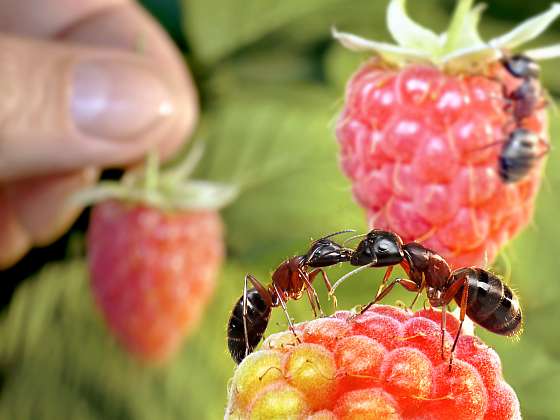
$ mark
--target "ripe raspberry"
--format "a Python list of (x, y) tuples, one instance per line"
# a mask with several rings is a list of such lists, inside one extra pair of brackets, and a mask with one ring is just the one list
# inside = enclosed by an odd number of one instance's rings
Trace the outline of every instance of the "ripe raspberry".
[(116, 201), (106, 201), (93, 208), (88, 235), (88, 255), (92, 289), (96, 300), (109, 326), (129, 351), (147, 360), (164, 360), (176, 350), (185, 334), (196, 325), (215, 287), (217, 273), (223, 257), (222, 223), (218, 214), (212, 211), (164, 213), (160, 210), (144, 206), (130, 205)]
[(476, 337), (465, 334), (459, 338), (451, 372), (448, 361), (453, 335), (457, 331), (458, 321), (449, 315), (445, 335), (445, 360), (441, 359), (440, 349), (441, 337), (437, 311), (426, 310), (413, 313), (383, 305), (375, 305), (364, 314), (352, 319), (349, 312), (342, 311), (329, 318), (323, 318), (298, 324), (296, 328), (300, 342), (288, 331), (272, 335), (264, 342), (262, 349), (251, 354), (239, 365), (229, 386), (229, 402), (225, 419), (301, 418), (306, 419), (430, 419), (485, 420), (520, 419), (519, 403), (515, 393), (502, 377), (500, 360), (497, 354)]
[[(511, 100), (506, 97), (520, 85), (521, 80), (512, 76), (498, 60), (503, 56), (502, 51), (528, 41), (530, 37), (491, 41), (492, 48), (479, 39), (475, 25), (481, 8), (458, 10), (470, 0), (460, 0), (448, 34), (449, 45), (441, 46), (440, 37), (410, 21), (404, 11), (404, 1), (392, 0), (388, 12), (389, 29), (400, 45), (389, 51), (387, 45), (336, 32), (335, 36), (349, 49), (374, 51), (376, 56), (365, 63), (348, 82), (345, 105), (336, 128), (336, 135), (340, 144), (342, 169), (352, 182), (354, 198), (366, 211), (370, 227), (396, 231), (406, 242), (418, 241), (445, 257), (453, 267), (482, 265), (494, 259), (499, 249), (522, 229), (531, 219), (541, 177), (541, 169), (544, 159), (540, 159), (528, 176), (515, 183), (505, 183), (500, 177), (498, 163), (503, 144), (515, 127), (520, 124), (539, 135), (543, 143), (547, 141), (547, 121), (544, 108), (538, 107), (520, 123), (514, 119)], [(559, 6), (553, 6), (539, 22), (540, 28), (530, 36), (537, 36), (560, 13)], [(536, 79), (533, 83), (539, 96), (536, 101), (544, 103), (543, 92)]]
[[(128, 351), (146, 361), (159, 362), (167, 360), (177, 351), (182, 340), (197, 324), (215, 288), (216, 278), (224, 253), (222, 220), (215, 209), (233, 198), (235, 192), (223, 186), (195, 182), (179, 183), (195, 165), (193, 159), (187, 159), (185, 166), (158, 174), (157, 165), (147, 165), (146, 180), (136, 172), (122, 184), (98, 187), (92, 191), (86, 191), (84, 197), (113, 197), (93, 207), (87, 239), (90, 277), (93, 294), (109, 327)], [(166, 188), (158, 189), (162, 183)]]

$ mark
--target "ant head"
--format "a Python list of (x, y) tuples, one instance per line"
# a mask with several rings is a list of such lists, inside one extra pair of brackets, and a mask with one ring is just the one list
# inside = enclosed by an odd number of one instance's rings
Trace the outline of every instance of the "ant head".
[(311, 246), (304, 258), (305, 264), (310, 267), (325, 267), (334, 265), (341, 262), (347, 262), (350, 260), (353, 250), (344, 247), (329, 239), (331, 236), (347, 232), (349, 231), (343, 231), (332, 234), (320, 239), (316, 240)]
[(520, 54), (516, 54), (503, 60), (504, 65), (510, 74), (517, 78), (521, 78), (525, 79), (530, 78), (538, 78), (540, 74), (540, 66), (534, 61), (530, 58), (524, 55)]
[(352, 265), (360, 266), (367, 265), (378, 267), (384, 267), (399, 264), (403, 259), (404, 255), (402, 247), (403, 243), (402, 239), (396, 234), (392, 232), (374, 229), (367, 234), (366, 238), (361, 241), (354, 252), (350, 261)]

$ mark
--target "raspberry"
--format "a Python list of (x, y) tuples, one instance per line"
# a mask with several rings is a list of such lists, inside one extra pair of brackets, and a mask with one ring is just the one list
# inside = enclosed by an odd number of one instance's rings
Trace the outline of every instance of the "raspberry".
[(93, 295), (110, 329), (130, 353), (148, 362), (165, 362), (176, 353), (184, 337), (195, 328), (215, 288), (217, 275), (224, 253), (222, 220), (216, 210), (234, 199), (237, 192), (235, 187), (204, 182), (192, 182), (187, 179), (202, 155), (201, 143), (193, 147), (177, 165), (160, 172), (156, 155), (148, 156), (145, 172), (136, 171), (126, 174), (123, 183), (102, 183), (91, 190), (82, 192), (81, 200), (99, 203), (93, 208), (87, 237), (89, 273)]
[(268, 336), (261, 349), (247, 356), (237, 368), (229, 388), (229, 403), (225, 418), (233, 419), (288, 418), (323, 419), (494, 419), (520, 419), (519, 404), (515, 393), (503, 379), (498, 355), (477, 337), (466, 335), (460, 336), (450, 372), (448, 360), (452, 335), (457, 331), (458, 322), (451, 314), (447, 315), (445, 360), (441, 358), (440, 311), (424, 310), (414, 313), (385, 305), (374, 305), (365, 313), (354, 318), (347, 312), (337, 312), (334, 316), (301, 323), (296, 326), (300, 342), (288, 331)]
[[(476, 28), (451, 24), (448, 35), (451, 43), (442, 50), (436, 43), (442, 39), (426, 29), (421, 33), (414, 27), (408, 27), (404, 18), (392, 22), (396, 14), (404, 15), (404, 0), (390, 2), (387, 25), (399, 45), (390, 53), (381, 45), (344, 33), (335, 32), (335, 37), (350, 49), (373, 52), (375, 56), (365, 63), (352, 77), (347, 84), (345, 104), (336, 127), (342, 169), (351, 181), (354, 198), (366, 212), (370, 227), (398, 232), (405, 242), (418, 241), (442, 255), (454, 267), (479, 266), (493, 260), (502, 246), (509, 241), (531, 220), (536, 196), (539, 188), (544, 159), (536, 159), (529, 173), (514, 183), (501, 180), (499, 162), (503, 146), (514, 129), (523, 127), (530, 130), (539, 137), (542, 144), (548, 143), (546, 113), (543, 106), (535, 106), (520, 120), (510, 97), (522, 82), (515, 77), (498, 61), (501, 56), (499, 42), (493, 49), (475, 41), (471, 47), (480, 49), (482, 55), (469, 56), (469, 39), (461, 40), (463, 34), (477, 35)], [(534, 89), (535, 103), (545, 104), (544, 93), (537, 78), (530, 84)], [(555, 5), (549, 12), (552, 21), (560, 12)], [(461, 22), (462, 17), (459, 8), (453, 22)], [(442, 58), (443, 54), (456, 55), (447, 61)], [(415, 50), (420, 58), (406, 55)]]
[[(341, 148), (341, 163), (343, 171), (352, 180), (355, 199), (367, 212), (370, 227), (396, 231), (407, 243), (418, 239), (427, 247), (435, 250), (456, 267), (485, 264), (485, 259), (493, 260), (500, 247), (518, 233), (531, 217), (540, 179), (540, 172), (537, 168), (519, 183), (507, 184), (500, 180), (497, 166), (501, 147), (497, 143), (507, 138), (508, 111), (501, 105), (507, 102), (498, 82), (511, 83), (511, 78), (502, 68), (494, 67), (489, 77), (447, 75), (434, 69), (413, 65), (400, 70), (384, 69), (379, 61), (371, 60), (348, 82), (346, 104), (338, 123), (337, 134)], [(541, 137), (546, 138), (546, 125), (535, 123)], [(407, 91), (409, 85), (411, 90), (424, 86), (422, 94)], [(379, 112), (377, 98), (383, 98), (383, 111)], [(481, 90), (485, 92), (484, 101), (477, 100)], [(534, 119), (543, 118), (544, 109)], [(503, 223), (508, 223), (505, 232)]]
[(217, 272), (221, 263), (223, 254), (222, 221), (215, 211), (184, 211), (167, 213), (155, 208), (138, 205), (131, 205), (117, 201), (108, 201), (95, 206), (92, 213), (88, 235), (88, 257), (92, 289), (95, 299), (109, 326), (126, 349), (143, 359), (150, 361), (162, 361), (170, 357), (178, 348), (185, 335), (197, 325), (205, 307), (215, 288)]

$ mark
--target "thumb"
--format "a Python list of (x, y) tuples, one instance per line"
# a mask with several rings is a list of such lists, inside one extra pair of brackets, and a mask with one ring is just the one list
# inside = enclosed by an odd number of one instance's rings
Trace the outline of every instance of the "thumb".
[(105, 166), (123, 164), (139, 158), (149, 149), (166, 138), (176, 118), (192, 118), (196, 113), (196, 105), (182, 102), (184, 87), (173, 87), (172, 77), (166, 80), (166, 71), (142, 56), (112, 49), (89, 48), (62, 42), (47, 42), (0, 35), (0, 90), (3, 96), (0, 102), (0, 181), (41, 174), (65, 171), (90, 166)]

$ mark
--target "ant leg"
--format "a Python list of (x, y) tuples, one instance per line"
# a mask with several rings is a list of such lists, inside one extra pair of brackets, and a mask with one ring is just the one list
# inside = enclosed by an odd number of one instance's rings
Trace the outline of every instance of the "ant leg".
[(425, 281), (423, 278), (421, 286), (418, 289), (418, 291), (415, 296), (409, 308), (411, 311), (412, 309), (412, 308), (416, 302), (425, 286)]
[[(312, 308), (314, 314), (314, 318), (318, 318), (317, 304), (318, 306), (318, 300), (315, 292), (311, 290), (311, 288), (307, 285), (311, 286), (308, 282), (304, 281), (304, 283), (306, 286), (305, 290), (309, 300), (311, 308)], [(319, 312), (322, 318), (324, 315), (322, 310), (319, 306)]]
[(459, 279), (454, 278), (451, 285), (442, 298), (446, 301), (451, 300), (451, 298), (455, 296), (462, 287), (461, 300), (459, 305), (460, 309), (460, 318), (459, 316), (460, 323), (459, 328), (455, 337), (453, 345), (451, 349), (449, 364), (449, 371), (451, 370), (453, 358), (453, 354), (459, 339), (465, 317), (467, 308), (468, 298), (468, 274), (466, 275), (462, 275)]
[[(332, 285), (325, 271), (321, 268), (318, 268), (314, 270), (309, 274), (309, 281), (312, 282), (318, 274), (321, 274), (326, 287), (328, 292), (329, 292), (329, 296), (331, 296)], [(337, 307), (337, 301), (336, 297), (333, 293), (332, 296), (333, 304), (335, 311)]]
[(305, 285), (306, 291), (311, 305), (314, 313), (315, 318), (317, 318), (317, 309), (321, 317), (324, 317), (324, 313), (320, 305), (320, 302), (316, 291), (312, 284), (313, 278), (310, 274), (302, 270), (299, 270), (300, 279), (302, 280)]
[(245, 356), (246, 358), (249, 354), (249, 342), (247, 324), (247, 280), (249, 276), (253, 277), (249, 274), (248, 273), (245, 277), (244, 281), (243, 298), (243, 325), (244, 329), (245, 347)]
[(443, 305), (442, 309), (441, 322), (440, 326), (441, 330), (441, 357), (443, 361), (444, 359), (444, 341), (446, 326), (446, 321), (447, 305)]
[(273, 285), (274, 289), (288, 322), (290, 330), (296, 338), (299, 344), (301, 342), (295, 331), (294, 326), (288, 312), (286, 304), (283, 299), (281, 294), (276, 285), (273, 282)]
[(376, 298), (378, 297), (385, 287), (386, 284), (388, 279), (390, 276), (393, 270), (394, 266), (390, 266), (388, 267), (387, 268), (385, 274), (381, 283), (376, 294)]
[(463, 280), (464, 284), (463, 291), (461, 299), (460, 310), (460, 324), (451, 350), (449, 366), (449, 370), (451, 370), (452, 363), (453, 359), (453, 354), (457, 344), (462, 328), (466, 313), (468, 298), (468, 282), (466, 278)]
[(540, 137), (539, 142), (544, 145), (544, 150), (540, 153), (538, 154), (536, 158), (539, 159), (543, 158), (545, 156), (550, 152), (551, 146), (548, 142), (541, 138)]
[(362, 314), (374, 304), (380, 301), (393, 289), (396, 284), (400, 284), (406, 289), (410, 291), (419, 292), (422, 290), (422, 286), (419, 287), (414, 281), (407, 279), (398, 278), (389, 283), (389, 284), (376, 298), (361, 309), (359, 314)]

